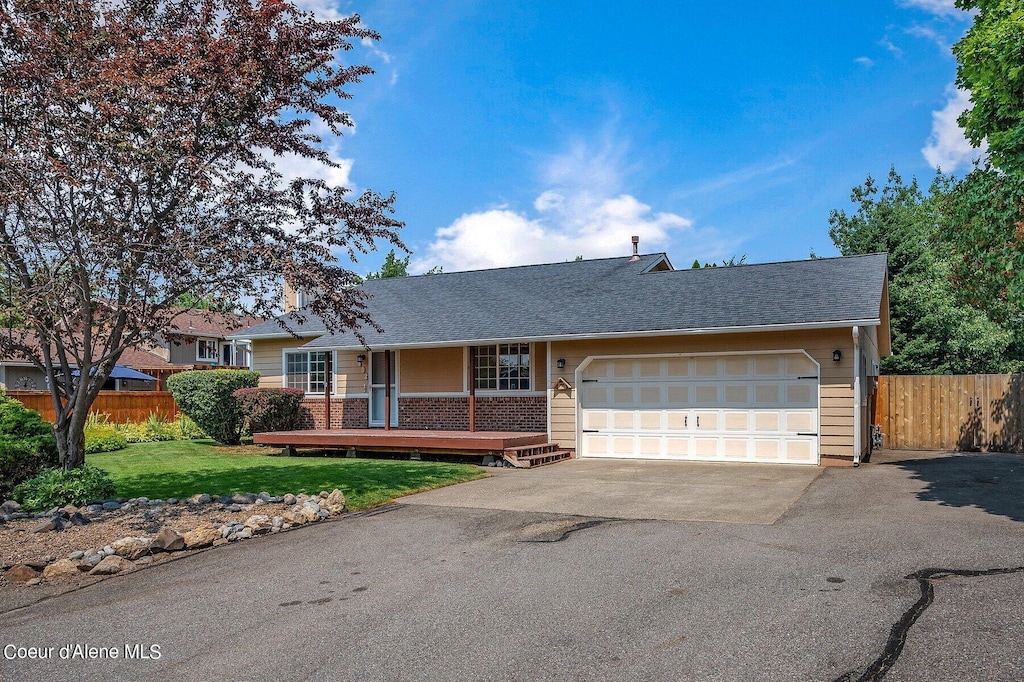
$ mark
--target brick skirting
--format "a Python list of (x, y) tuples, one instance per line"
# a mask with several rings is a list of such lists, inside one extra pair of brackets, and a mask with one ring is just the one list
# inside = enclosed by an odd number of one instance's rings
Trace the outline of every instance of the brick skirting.
[[(331, 423), (330, 428), (368, 428), (368, 398), (331, 398)], [(303, 413), (301, 429), (321, 429), (326, 428), (324, 410), (325, 402), (324, 398), (315, 398), (307, 397), (302, 401)]]
[[(476, 397), (476, 430), (483, 431), (547, 432), (546, 401), (545, 396)], [(404, 429), (469, 430), (468, 397), (400, 397), (398, 401), (398, 428)], [(331, 398), (331, 428), (368, 428), (368, 400), (364, 398)], [(324, 399), (308, 397), (303, 400), (303, 429), (324, 429)]]
[[(482, 431), (547, 432), (546, 401), (545, 396), (503, 396), (499, 397), (479, 397), (475, 398), (476, 412), (476, 429)], [(469, 426), (468, 410), (468, 397), (400, 397), (399, 402), (399, 428), (412, 429), (467, 430)]]

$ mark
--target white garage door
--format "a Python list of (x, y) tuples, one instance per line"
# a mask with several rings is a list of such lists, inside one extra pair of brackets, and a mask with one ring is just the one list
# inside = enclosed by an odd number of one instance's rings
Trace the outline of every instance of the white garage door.
[(580, 402), (580, 456), (599, 457), (818, 464), (818, 411), (819, 379), (817, 364), (802, 352), (764, 354), (676, 356), (647, 356), (592, 359), (583, 371), (578, 393)]

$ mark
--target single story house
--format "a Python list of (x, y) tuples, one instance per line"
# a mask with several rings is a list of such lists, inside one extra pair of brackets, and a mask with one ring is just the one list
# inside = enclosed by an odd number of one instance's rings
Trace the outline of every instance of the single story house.
[[(890, 352), (886, 254), (712, 268), (675, 270), (664, 253), (374, 280), (363, 283), (370, 315), (383, 331), (365, 330), (365, 347), (352, 333), (329, 334), (313, 315), (300, 325), (289, 312), (282, 318), (298, 335), (298, 339), (270, 320), (228, 338), (252, 344), (252, 368), (260, 372), (262, 386), (304, 388), (313, 428), (383, 428), (386, 414), (394, 428), (411, 429), (545, 432), (551, 442), (582, 457), (638, 458), (802, 464), (855, 464), (870, 451), (870, 410), (881, 358)], [(297, 294), (286, 290), (286, 310), (295, 310)], [(324, 400), (329, 390), (331, 423), (324, 424)]]

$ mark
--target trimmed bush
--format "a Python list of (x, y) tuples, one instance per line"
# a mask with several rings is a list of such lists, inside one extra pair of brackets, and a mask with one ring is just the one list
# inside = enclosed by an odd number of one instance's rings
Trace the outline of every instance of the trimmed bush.
[(112, 498), (115, 494), (115, 485), (109, 474), (103, 470), (88, 464), (68, 471), (56, 468), (46, 469), (33, 478), (20, 484), (14, 489), (13, 496), (27, 511), (36, 511), (69, 505), (81, 506), (94, 499)]
[(173, 374), (167, 380), (167, 386), (179, 408), (187, 415), (210, 437), (222, 444), (239, 444), (245, 419), (241, 406), (232, 394), (239, 388), (254, 388), (258, 383), (259, 373), (247, 370), (198, 370)]
[(16, 485), (37, 475), (41, 470), (58, 464), (57, 448), (51, 425), (43, 420), (38, 412), (26, 409), (21, 403), (8, 397), (0, 391), (0, 500), (8, 498)]
[(292, 388), (246, 388), (236, 390), (234, 394), (248, 420), (249, 429), (251, 433), (294, 430), (301, 426), (301, 404), (305, 394), (303, 390)]

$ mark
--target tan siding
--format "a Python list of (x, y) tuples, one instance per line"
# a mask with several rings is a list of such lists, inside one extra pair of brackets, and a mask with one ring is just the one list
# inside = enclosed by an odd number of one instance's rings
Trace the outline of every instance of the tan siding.
[[(283, 386), (283, 354), (285, 350), (296, 350), (309, 339), (290, 339), (254, 340), (252, 346), (252, 365), (254, 370), (260, 373), (260, 386), (278, 388)], [(358, 352), (338, 351), (336, 355), (335, 378), (336, 384), (336, 394), (344, 396), (361, 395), (367, 392), (364, 369), (359, 366), (356, 359)]]
[[(563, 447), (576, 448), (575, 370), (587, 356), (676, 353), (703, 353), (801, 349), (806, 351), (821, 365), (821, 393), (820, 408), (823, 415), (836, 416), (849, 415), (849, 424), (841, 420), (822, 419), (820, 451), (822, 455), (852, 455), (853, 350), (851, 329), (715, 335), (584, 341), (561, 341), (552, 343), (552, 358), (566, 358), (565, 370), (553, 370), (553, 381), (562, 375), (575, 389), (552, 395), (551, 420), (552, 439)], [(843, 354), (839, 363), (832, 361), (832, 352), (837, 349)]]
[(429, 349), (408, 349), (399, 351), (400, 394), (413, 393), (448, 393), (464, 391), (464, 376), (463, 365), (465, 358), (463, 347)]

